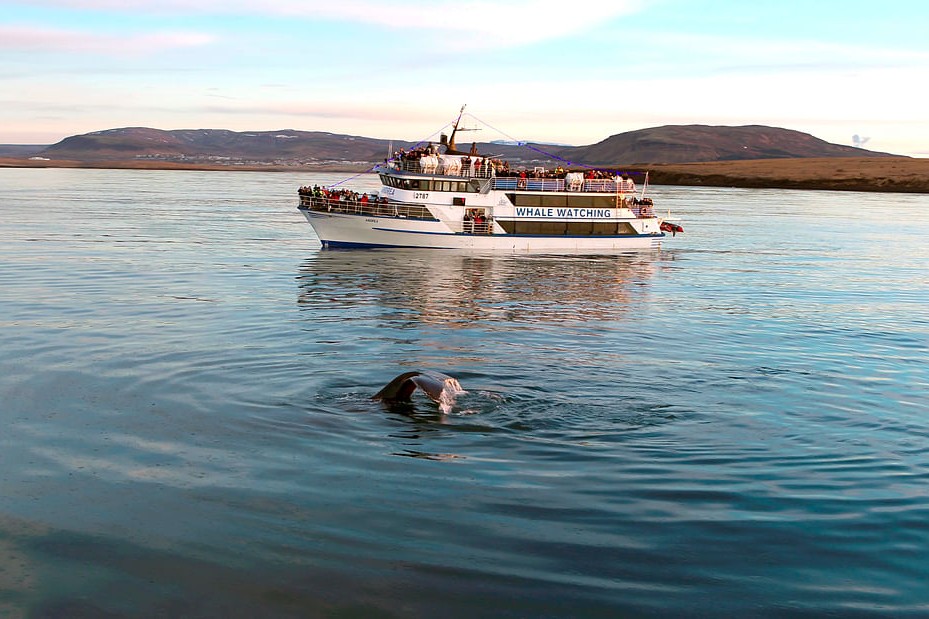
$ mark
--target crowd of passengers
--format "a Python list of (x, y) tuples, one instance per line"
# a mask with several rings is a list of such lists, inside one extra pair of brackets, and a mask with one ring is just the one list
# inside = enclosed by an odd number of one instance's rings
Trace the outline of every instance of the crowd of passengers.
[(316, 185), (311, 187), (307, 185), (299, 188), (298, 195), (323, 199), (336, 202), (346, 202), (359, 203), (363, 205), (370, 203), (377, 203), (386, 204), (388, 200), (385, 196), (380, 198), (375, 194), (364, 194), (346, 189), (330, 189)]
[[(559, 166), (551, 169), (540, 169), (528, 170), (522, 169), (510, 172), (507, 168), (507, 173), (497, 176), (504, 176), (537, 179), (563, 179), (570, 173), (582, 173), (585, 180), (614, 180), (621, 175), (617, 172), (611, 171), (594, 169), (580, 170), (572, 170)], [(629, 178), (624, 173), (623, 178)]]
[[(482, 157), (477, 154), (476, 147), (472, 147), (471, 154), (461, 156), (460, 160), (454, 160), (455, 166), (452, 175), (484, 177), (495, 176), (509, 176), (509, 166), (508, 162), (498, 159)], [(427, 146), (416, 147), (408, 151), (402, 149), (395, 151), (391, 161), (401, 161), (401, 167), (408, 169), (412, 167), (428, 167), (423, 164), (430, 159), (433, 167), (437, 167), (439, 155), (438, 148), (434, 143)], [(384, 163), (391, 163), (386, 159)]]
[[(534, 179), (563, 179), (571, 172), (582, 173), (585, 180), (614, 180), (621, 176), (620, 172), (600, 169), (570, 170), (560, 165), (552, 169), (541, 169), (537, 168), (530, 171), (523, 168), (511, 171), (508, 161), (492, 158), (483, 158), (477, 154), (476, 148), (472, 145), (471, 154), (461, 156), (461, 170), (470, 172), (474, 176), (487, 176), (529, 178)], [(439, 148), (434, 143), (429, 145), (416, 147), (408, 151), (401, 148), (395, 152), (391, 161), (411, 162), (417, 164), (425, 157), (439, 157)], [(628, 174), (621, 174), (624, 181), (630, 180)]]

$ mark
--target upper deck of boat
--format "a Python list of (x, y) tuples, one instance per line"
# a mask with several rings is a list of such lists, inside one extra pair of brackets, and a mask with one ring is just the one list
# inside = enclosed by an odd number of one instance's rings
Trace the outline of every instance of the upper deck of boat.
[(622, 193), (629, 194), (637, 193), (634, 184), (629, 180), (624, 181), (618, 177), (585, 178), (583, 172), (551, 171), (538, 167), (531, 171), (498, 173), (494, 165), (465, 165), (446, 168), (440, 164), (423, 164), (420, 160), (410, 159), (396, 159), (378, 170), (389, 175), (409, 179), (430, 179), (434, 181), (469, 181), (473, 179), (489, 179), (491, 189), (507, 191), (558, 192)]

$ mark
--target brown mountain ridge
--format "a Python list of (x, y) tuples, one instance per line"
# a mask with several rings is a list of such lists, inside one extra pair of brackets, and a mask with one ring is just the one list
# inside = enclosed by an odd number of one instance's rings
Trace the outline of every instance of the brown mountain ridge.
[[(413, 143), (401, 140), (388, 140), (330, 133), (289, 130), (243, 132), (209, 129), (169, 131), (140, 127), (107, 130), (69, 137), (40, 151), (38, 155), (46, 158), (93, 161), (136, 159), (145, 160), (220, 162), (287, 163), (309, 165), (324, 162), (371, 164), (382, 161), (390, 149), (409, 148)], [(573, 147), (541, 144), (519, 145), (500, 143), (478, 143), (481, 154), (502, 157), (518, 164), (550, 160), (605, 167), (637, 164), (701, 162), (780, 158), (877, 157), (893, 155), (829, 143), (802, 132), (758, 125), (742, 126), (668, 125), (617, 134), (593, 145)]]
[(685, 125), (667, 125), (614, 135), (596, 144), (574, 148), (571, 154), (580, 161), (589, 164), (608, 164), (614, 162), (629, 164), (658, 163), (686, 163), (787, 158), (878, 157), (895, 155), (829, 143), (804, 132), (761, 125), (733, 126)]
[[(905, 157), (829, 143), (802, 132), (760, 125), (738, 126), (670, 125), (616, 134), (590, 146), (570, 146), (536, 143), (478, 142), (479, 153), (508, 160), (511, 168), (562, 165), (586, 166), (634, 172), (650, 170), (652, 184), (752, 187), (929, 193), (929, 159)], [(383, 160), (392, 149), (411, 148), (412, 142), (328, 133), (290, 130), (239, 132), (224, 130), (163, 130), (140, 127), (128, 127), (72, 136), (50, 146), (0, 145), (0, 167), (57, 167), (293, 171), (362, 171)]]
[[(239, 132), (228, 130), (203, 129), (193, 130), (163, 130), (141, 127), (128, 127), (101, 131), (69, 137), (42, 150), (38, 155), (47, 158), (86, 161), (124, 160), (130, 158), (144, 160), (238, 162), (249, 161), (257, 163), (289, 162), (307, 164), (323, 161), (333, 161), (366, 163), (380, 160), (385, 156), (388, 142), (379, 139), (328, 133), (288, 130)], [(398, 147), (407, 146), (406, 142), (398, 142)]]

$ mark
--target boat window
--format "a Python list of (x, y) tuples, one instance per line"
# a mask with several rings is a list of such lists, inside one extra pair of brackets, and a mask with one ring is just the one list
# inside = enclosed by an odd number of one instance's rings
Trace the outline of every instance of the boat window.
[(567, 228), (565, 222), (552, 222), (529, 221), (525, 222), (519, 222), (516, 228), (518, 234), (551, 235), (563, 235), (567, 233)]
[(602, 236), (617, 236), (636, 235), (639, 234), (629, 222), (599, 222), (575, 221), (571, 222), (557, 221), (530, 221), (496, 220), (508, 234), (531, 235)]
[(541, 196), (537, 195), (529, 195), (519, 194), (515, 196), (516, 197), (515, 206), (525, 206), (536, 207), (541, 206)]
[[(381, 175), (381, 182), (385, 185), (401, 189), (427, 191), (433, 190), (437, 191), (469, 193), (474, 193), (480, 190), (466, 181), (454, 181), (419, 179), (403, 179), (385, 175)], [(534, 196), (527, 196), (535, 200), (530, 200), (531, 204), (524, 204), (527, 205), (538, 206), (538, 199)], [(563, 202), (558, 204), (563, 207)]]
[(541, 207), (566, 207), (566, 196), (562, 195), (542, 195), (541, 198)]
[(567, 206), (575, 208), (614, 208), (616, 200), (615, 195), (588, 196), (567, 196)]

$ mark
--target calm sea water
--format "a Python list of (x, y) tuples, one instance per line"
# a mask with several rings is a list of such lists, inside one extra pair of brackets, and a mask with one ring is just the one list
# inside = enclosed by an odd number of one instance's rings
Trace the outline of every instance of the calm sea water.
[[(338, 176), (249, 173), (5, 169), (0, 178), (0, 617), (157, 616), (324, 617), (919, 616), (929, 611), (929, 196), (698, 188), (654, 188), (655, 203), (684, 217), (685, 235), (666, 239), (663, 251), (605, 257), (477, 256), (449, 252), (323, 251), (295, 206), (297, 185), (338, 180)], [(395, 374), (429, 367), (457, 376), (468, 391), (448, 416), (425, 398), (394, 412), (368, 398)], [(374, 187), (369, 176), (352, 185)]]

